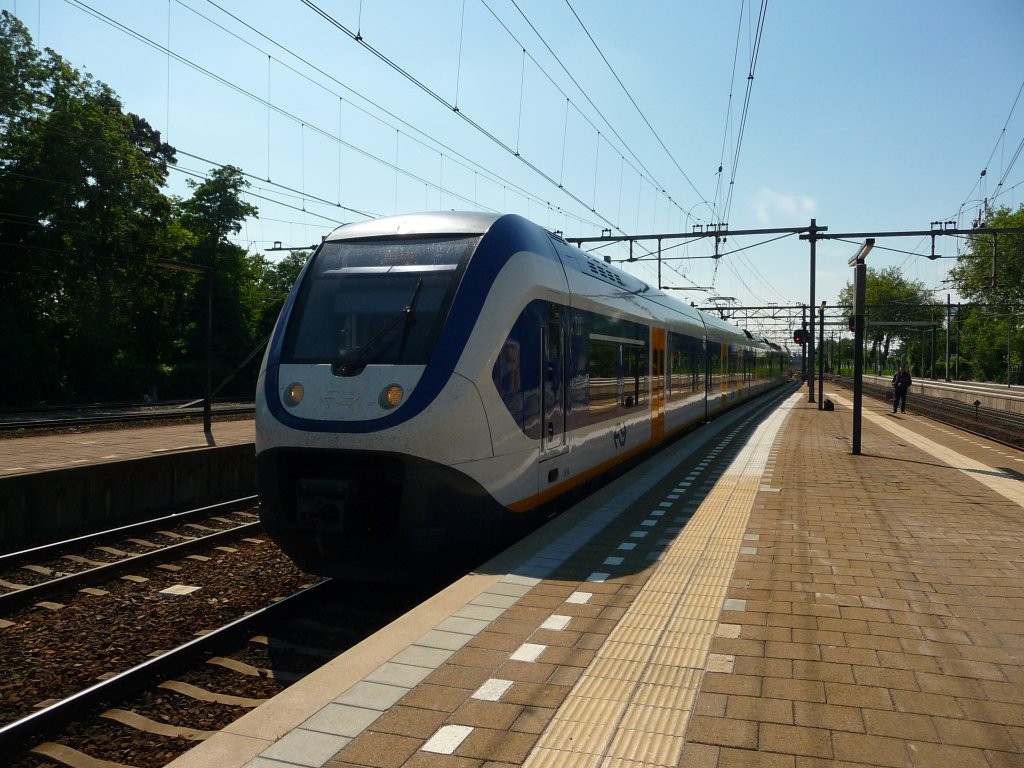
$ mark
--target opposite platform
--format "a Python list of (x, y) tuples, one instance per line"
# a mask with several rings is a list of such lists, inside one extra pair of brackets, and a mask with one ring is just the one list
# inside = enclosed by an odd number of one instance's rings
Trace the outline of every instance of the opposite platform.
[(886, 415), (884, 403), (866, 403), (862, 456), (851, 456), (849, 401), (828, 391), (838, 410), (826, 413), (794, 395), (763, 422), (742, 450), (735, 451), (742, 425), (727, 421), (711, 447), (683, 441), (533, 536), (174, 762), (174, 766), (479, 766), (817, 766), (822, 765), (991, 766), (1024, 765), (1024, 486), (1020, 454), (928, 423)]
[(234, 421), (214, 421), (211, 430), (212, 441), (205, 436), (201, 420), (189, 424), (105, 429), (0, 439), (0, 478), (25, 474), (151, 457), (174, 452), (191, 451), (255, 442), (254, 419)]

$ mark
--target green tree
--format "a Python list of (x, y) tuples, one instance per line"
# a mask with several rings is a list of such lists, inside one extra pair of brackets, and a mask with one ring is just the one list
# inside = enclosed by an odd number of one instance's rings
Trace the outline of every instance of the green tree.
[[(960, 338), (961, 376), (967, 371), (973, 379), (1024, 383), (1024, 366), (1020, 363), (1024, 350), (1024, 233), (1009, 233), (994, 235), (986, 234), (970, 235), (966, 249), (950, 273), (959, 294), (975, 305), (961, 314)], [(1024, 204), (1015, 211), (1005, 207), (989, 211), (982, 223), (982, 227), (998, 229), (1024, 228)]]
[(54, 52), (36, 52), (22, 23), (6, 12), (0, 15), (0, 158), (0, 238), (4, 259), (0, 266), (4, 279), (0, 322), (19, 331), (12, 350), (34, 374), (14, 396), (15, 401), (61, 398), (108, 399), (132, 396), (156, 373), (157, 361), (151, 339), (158, 326), (153, 311), (156, 261), (160, 257), (169, 202), (162, 191), (174, 153), (142, 117), (126, 113), (110, 88), (78, 73)]
[[(922, 283), (905, 279), (897, 267), (879, 268), (867, 267), (865, 320), (866, 318), (866, 338), (870, 343), (869, 359), (875, 362), (876, 369), (882, 371), (892, 348), (913, 338), (915, 332), (903, 323), (932, 319), (930, 310), (931, 294)], [(838, 303), (853, 305), (853, 285), (849, 282), (840, 292)]]
[[(214, 270), (213, 337), (214, 385), (232, 372), (257, 343), (265, 296), (261, 286), (264, 270), (263, 257), (251, 255), (230, 241), (229, 236), (238, 233), (247, 217), (257, 215), (259, 209), (243, 200), (243, 194), (248, 185), (239, 169), (231, 165), (212, 170), (209, 178), (201, 182), (188, 180), (194, 194), (188, 199), (175, 201), (175, 220), (188, 237), (182, 241), (180, 259)], [(184, 376), (182, 383), (196, 388), (205, 372), (203, 348), (206, 318), (206, 293), (202, 281), (192, 276), (179, 276), (176, 281), (187, 297), (184, 310), (187, 314), (179, 318), (183, 332), (175, 365)], [(251, 393), (251, 387), (242, 387), (241, 391)]]

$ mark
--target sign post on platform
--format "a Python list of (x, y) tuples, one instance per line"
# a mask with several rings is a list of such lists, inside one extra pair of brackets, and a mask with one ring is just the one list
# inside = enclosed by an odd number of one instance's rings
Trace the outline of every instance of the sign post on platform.
[(853, 455), (861, 454), (861, 431), (863, 388), (863, 347), (865, 323), (864, 318), (866, 299), (866, 256), (874, 246), (875, 238), (868, 238), (858, 251), (848, 262), (854, 269), (854, 380), (853, 403)]

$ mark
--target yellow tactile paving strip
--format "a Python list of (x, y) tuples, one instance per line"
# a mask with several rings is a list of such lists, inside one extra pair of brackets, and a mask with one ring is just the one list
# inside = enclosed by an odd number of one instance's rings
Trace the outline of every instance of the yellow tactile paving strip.
[(675, 766), (683, 749), (684, 736), (707, 662), (711, 642), (747, 525), (747, 519), (759, 487), (774, 436), (790, 410), (784, 405), (758, 429), (680, 534), (667, 549), (657, 567), (585, 671), (524, 763), (527, 768), (574, 768), (578, 766)]

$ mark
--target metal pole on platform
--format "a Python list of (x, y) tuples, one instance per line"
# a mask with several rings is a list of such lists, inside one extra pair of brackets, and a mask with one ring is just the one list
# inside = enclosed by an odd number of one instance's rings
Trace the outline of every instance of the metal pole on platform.
[(807, 338), (808, 402), (815, 403), (814, 369), (815, 357), (814, 326), (814, 321), (816, 262), (816, 250), (817, 230), (816, 219), (812, 218), (809, 230), (810, 254), (810, 296), (809, 305), (810, 309), (811, 331)]
[(861, 454), (861, 431), (862, 415), (864, 354), (863, 350), (864, 328), (864, 315), (866, 300), (866, 257), (874, 245), (874, 238), (868, 238), (855, 255), (848, 262), (854, 269), (854, 332), (855, 336), (854, 365), (853, 420), (852, 454), (857, 455)]
[(826, 301), (822, 301), (820, 307), (819, 313), (818, 376), (818, 410), (824, 410), (823, 384), (825, 356), (824, 351), (825, 347), (824, 342), (825, 313)]
[(945, 350), (945, 381), (949, 383), (950, 379), (949, 363), (950, 361), (950, 345), (951, 323), (951, 295), (947, 293), (947, 320), (946, 327)]

